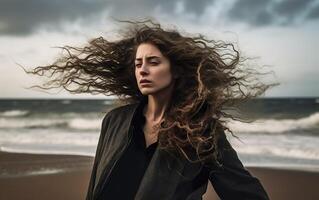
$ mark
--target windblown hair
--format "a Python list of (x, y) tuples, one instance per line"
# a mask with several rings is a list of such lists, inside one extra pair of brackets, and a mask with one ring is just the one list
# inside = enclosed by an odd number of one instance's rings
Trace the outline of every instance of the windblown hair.
[[(243, 58), (235, 48), (233, 44), (222, 41), (208, 40), (201, 33), (197, 36), (183, 35), (175, 29), (164, 30), (161, 25), (150, 20), (144, 21), (123, 21), (129, 24), (120, 30), (121, 36), (120, 40), (110, 41), (102, 37), (90, 40), (88, 45), (81, 47), (75, 47), (67, 46), (61, 47), (67, 54), (62, 56), (51, 65), (45, 66), (39, 66), (26, 73), (43, 76), (47, 76), (51, 79), (42, 86), (33, 86), (44, 89), (57, 88), (61, 87), (72, 93), (85, 93), (111, 95), (116, 95), (123, 103), (135, 103), (147, 98), (139, 90), (134, 72), (135, 68), (134, 62), (137, 46), (143, 43), (149, 43), (154, 45), (170, 60), (172, 73), (177, 76), (172, 99), (164, 115), (164, 119), (159, 128), (159, 147), (180, 153), (192, 163), (209, 160), (221, 166), (218, 160), (219, 152), (219, 138), (223, 136), (225, 129), (233, 134), (225, 123), (227, 119), (241, 120), (226, 110), (231, 110), (239, 103), (263, 94), (272, 84), (263, 84), (257, 76), (263, 74), (245, 65), (246, 58)], [(196, 158), (192, 160), (188, 150), (195, 152)]]

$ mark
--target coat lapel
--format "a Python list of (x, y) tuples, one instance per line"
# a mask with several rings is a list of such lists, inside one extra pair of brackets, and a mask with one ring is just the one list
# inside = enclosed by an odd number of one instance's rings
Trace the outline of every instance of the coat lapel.
[(192, 181), (200, 172), (203, 166), (200, 162), (198, 163), (191, 163), (185, 158), (180, 155), (179, 157), (175, 157), (169, 153), (157, 147), (155, 151), (147, 169), (141, 181), (139, 188), (135, 197), (135, 200), (163, 199), (168, 200), (173, 200), (177, 198), (175, 196), (177, 187), (181, 184)]
[(184, 164), (173, 157), (165, 151), (157, 147), (141, 181), (139, 188), (135, 197), (135, 200), (163, 199), (167, 200), (171, 199), (177, 186), (180, 181), (179, 181), (182, 177), (175, 170), (182, 172), (184, 168)]

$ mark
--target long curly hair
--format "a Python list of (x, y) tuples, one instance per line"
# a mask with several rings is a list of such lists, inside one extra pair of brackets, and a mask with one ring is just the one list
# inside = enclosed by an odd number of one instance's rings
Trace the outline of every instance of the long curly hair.
[(168, 150), (180, 153), (192, 163), (208, 161), (222, 165), (218, 160), (219, 152), (222, 147), (219, 147), (219, 138), (224, 136), (225, 130), (229, 132), (235, 137), (232, 131), (226, 124), (227, 119), (242, 120), (229, 111), (234, 111), (239, 103), (263, 94), (268, 88), (277, 84), (263, 84), (257, 76), (266, 74), (253, 69), (244, 64), (249, 59), (242, 56), (232, 43), (221, 41), (210, 40), (201, 34), (195, 35), (186, 34), (182, 35), (177, 29), (164, 29), (160, 24), (150, 20), (144, 21), (122, 21), (128, 24), (119, 31), (121, 39), (111, 41), (101, 37), (90, 40), (88, 45), (80, 47), (65, 46), (61, 47), (65, 53), (52, 64), (47, 66), (40, 66), (25, 72), (51, 78), (41, 86), (37, 85), (32, 87), (39, 87), (43, 89), (57, 88), (61, 87), (72, 93), (88, 93), (93, 94), (116, 95), (123, 104), (139, 102), (145, 98), (139, 90), (134, 72), (135, 68), (134, 61), (137, 48), (141, 43), (150, 43), (154, 45), (170, 60), (172, 74), (178, 75), (170, 104), (164, 115), (164, 120), (160, 125), (158, 132), (159, 136), (159, 147)]

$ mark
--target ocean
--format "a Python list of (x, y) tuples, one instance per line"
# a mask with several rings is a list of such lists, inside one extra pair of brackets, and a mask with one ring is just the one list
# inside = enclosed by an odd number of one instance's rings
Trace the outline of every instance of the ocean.
[[(256, 166), (288, 168), (319, 171), (319, 98), (261, 98), (248, 102), (242, 109), (249, 117), (254, 119), (255, 121), (251, 123), (247, 123), (231, 120), (227, 122), (234, 134), (240, 138), (240, 141), (229, 134), (228, 138), (233, 147), (237, 152), (240, 159), (245, 166)], [(0, 150), (12, 152), (83, 155), (94, 156), (99, 135), (101, 124), (103, 117), (107, 111), (114, 107), (113, 100), (81, 100), (59, 99), (50, 100), (34, 99), (2, 99), (0, 102)]]

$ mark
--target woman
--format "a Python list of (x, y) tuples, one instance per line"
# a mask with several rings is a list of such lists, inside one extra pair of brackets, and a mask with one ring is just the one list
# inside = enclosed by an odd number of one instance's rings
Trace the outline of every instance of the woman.
[(226, 137), (225, 130), (232, 132), (225, 124), (223, 118), (235, 119), (234, 115), (226, 112), (224, 108), (229, 108), (244, 100), (260, 95), (271, 86), (252, 81), (259, 74), (251, 69), (245, 69), (239, 53), (233, 45), (220, 41), (207, 40), (201, 35), (197, 37), (183, 36), (176, 30), (165, 30), (158, 24), (148, 20), (143, 22), (131, 22), (119, 41), (108, 41), (101, 37), (90, 41), (89, 45), (81, 48), (63, 47), (68, 54), (51, 65), (39, 67), (28, 73), (43, 75), (57, 76), (41, 88), (63, 87), (72, 93), (115, 94), (125, 104), (111, 110), (104, 116), (86, 199), (103, 199), (170, 200), (201, 199), (206, 190), (208, 181), (210, 181), (219, 197), (224, 200), (229, 199), (269, 199), (266, 192), (258, 179), (250, 174), (244, 167)]

